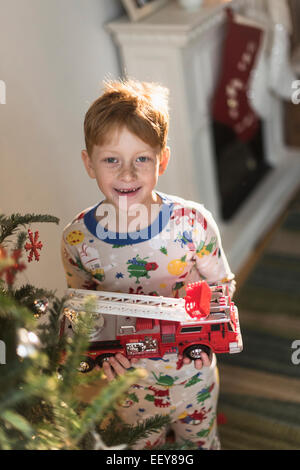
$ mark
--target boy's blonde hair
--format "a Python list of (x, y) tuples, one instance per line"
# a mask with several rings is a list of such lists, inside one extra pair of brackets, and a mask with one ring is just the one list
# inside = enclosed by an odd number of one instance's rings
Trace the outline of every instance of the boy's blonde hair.
[(114, 131), (126, 126), (128, 130), (154, 148), (159, 146), (161, 151), (166, 148), (169, 122), (168, 103), (168, 99), (169, 89), (154, 83), (142, 82), (130, 79), (127, 80), (109, 81), (104, 83), (105, 86), (103, 94), (91, 105), (85, 116), (84, 125), (85, 140), (87, 152), (91, 156), (92, 150), (94, 145), (102, 145), (108, 141)]

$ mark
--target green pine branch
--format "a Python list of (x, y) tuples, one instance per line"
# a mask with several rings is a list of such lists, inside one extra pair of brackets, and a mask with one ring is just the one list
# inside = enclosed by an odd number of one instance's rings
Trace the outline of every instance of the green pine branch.
[(148, 418), (141, 422), (135, 425), (130, 425), (121, 420), (119, 416), (115, 415), (110, 420), (103, 430), (99, 427), (98, 431), (106, 445), (110, 447), (126, 443), (129, 449), (135, 445), (138, 440), (147, 438), (153, 433), (157, 433), (162, 432), (162, 428), (167, 427), (170, 423), (170, 419), (169, 415), (158, 415)]
[[(15, 290), (11, 286), (7, 289), (4, 281), (0, 279), (0, 339), (5, 343), (7, 352), (6, 364), (0, 366), (0, 449), (15, 450), (95, 449), (94, 432), (101, 422), (113, 413), (118, 402), (124, 398), (130, 386), (139, 381), (146, 372), (138, 369), (128, 372), (100, 389), (96, 397), (88, 404), (82, 402), (79, 391), (83, 385), (95, 385), (103, 375), (101, 371), (97, 374), (82, 374), (77, 370), (88, 346), (90, 332), (93, 327), (93, 315), (94, 307), (92, 298), (84, 307), (84, 312), (79, 314), (73, 338), (60, 337), (59, 332), (61, 319), (65, 306), (65, 299), (58, 299), (54, 292), (26, 284)], [(132, 446), (138, 439), (145, 438), (168, 423), (168, 417), (157, 416), (135, 426), (131, 426), (121, 422), (113, 423), (110, 429), (106, 429), (108, 441), (113, 438), (126, 446)], [(14, 214), (9, 217), (0, 214), (0, 245), (11, 235), (16, 235), (15, 249), (23, 249), (27, 234), (21, 227), (36, 222), (50, 222), (58, 224), (59, 219), (48, 215)], [(33, 332), (39, 337), (40, 345), (28, 350), (23, 357), (18, 356), (19, 336), (20, 328), (27, 332)], [(39, 325), (34, 317), (47, 304), (46, 321)], [(60, 363), (65, 356), (64, 364)]]
[(4, 290), (0, 290), (0, 318), (9, 320), (16, 323), (15, 327), (20, 325), (27, 324), (27, 326), (32, 327), (35, 323), (32, 313), (27, 307), (20, 304), (15, 300), (13, 296), (12, 296)]
[(44, 298), (48, 300), (55, 298), (55, 292), (41, 288), (37, 288), (30, 284), (26, 284), (17, 289), (13, 291), (14, 298), (19, 302), (28, 307), (29, 309), (34, 310), (35, 308), (35, 302), (36, 300)]
[[(113, 411), (119, 400), (123, 399), (130, 386), (144, 376), (145, 372), (139, 369), (131, 371), (111, 382), (99, 391), (98, 395), (88, 404), (82, 404), (78, 391), (80, 386), (98, 381), (101, 374), (97, 375), (81, 374), (76, 370), (86, 349), (92, 320), (89, 312), (94, 310), (92, 299), (87, 303), (84, 314), (79, 318), (74, 337), (64, 344), (58, 334), (60, 317), (65, 303), (56, 299), (51, 304), (48, 327), (42, 329), (42, 348), (36, 351), (34, 355), (21, 361), (17, 358), (4, 368), (0, 378), (0, 449), (55, 450), (71, 450), (81, 449), (84, 442), (88, 449), (93, 449), (93, 441), (86, 438), (93, 433), (96, 426)], [(131, 445), (139, 439), (159, 430), (162, 426), (167, 424), (169, 418), (157, 416), (133, 427), (125, 424), (120, 434), (120, 426), (109, 429), (115, 439), (119, 432), (119, 440), (122, 444)], [(7, 295), (0, 298), (0, 320), (9, 320), (13, 334), (20, 325), (27, 328), (32, 328), (32, 319), (28, 322), (28, 309)], [(57, 372), (63, 347), (68, 356), (60, 373)], [(7, 307), (15, 313), (11, 316), (6, 311)]]
[(0, 214), (0, 244), (2, 244), (5, 239), (10, 236), (14, 234), (19, 226), (25, 226), (29, 224), (39, 222), (54, 223), (59, 224), (59, 218), (50, 215), (32, 214), (27, 214), (23, 215), (16, 213), (8, 217), (3, 214)]

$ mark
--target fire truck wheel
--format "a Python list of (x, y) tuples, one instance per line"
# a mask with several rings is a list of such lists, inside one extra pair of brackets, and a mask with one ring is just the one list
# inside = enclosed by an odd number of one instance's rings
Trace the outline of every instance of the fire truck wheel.
[(194, 345), (190, 346), (184, 350), (184, 355), (185, 355), (191, 359), (193, 360), (201, 358), (201, 352), (205, 352), (210, 358), (211, 350), (208, 346), (201, 344), (196, 344), (198, 345)]
[(89, 357), (85, 357), (80, 363), (78, 370), (83, 373), (85, 373), (89, 372), (95, 367), (95, 363), (94, 360)]
[(101, 367), (103, 366), (103, 362), (109, 359), (109, 357), (111, 357), (115, 355), (116, 354), (110, 353), (104, 353), (106, 354), (99, 355), (96, 359), (96, 361), (95, 361), (98, 366)]

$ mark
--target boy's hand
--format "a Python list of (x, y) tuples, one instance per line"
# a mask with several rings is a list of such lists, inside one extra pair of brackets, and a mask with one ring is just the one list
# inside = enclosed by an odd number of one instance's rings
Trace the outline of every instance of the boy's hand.
[(125, 374), (127, 369), (131, 368), (132, 366), (138, 362), (138, 359), (134, 358), (130, 360), (129, 361), (126, 357), (119, 353), (118, 352), (115, 356), (111, 356), (108, 361), (104, 361), (103, 364), (103, 370), (108, 380), (109, 381), (110, 381), (114, 380), (116, 376)]
[[(212, 355), (208, 356), (205, 352), (201, 352), (201, 359), (198, 359), (194, 360), (194, 367), (198, 370), (202, 369), (202, 367), (208, 367), (211, 365), (212, 359)], [(192, 360), (186, 356), (178, 355), (178, 359), (183, 362), (183, 365), (188, 364), (190, 364)]]

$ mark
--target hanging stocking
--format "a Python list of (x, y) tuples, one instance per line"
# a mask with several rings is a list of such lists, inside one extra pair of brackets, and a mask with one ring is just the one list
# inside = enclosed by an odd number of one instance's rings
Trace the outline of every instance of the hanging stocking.
[(259, 119), (252, 107), (248, 96), (251, 77), (263, 35), (263, 30), (238, 17), (234, 17), (231, 9), (227, 9), (228, 22), (227, 31), (223, 53), (223, 61), (221, 71), (221, 75), (213, 100), (213, 118), (217, 121), (222, 123), (233, 129), (236, 134), (241, 140), (246, 141), (250, 140), (255, 134), (258, 127)]

